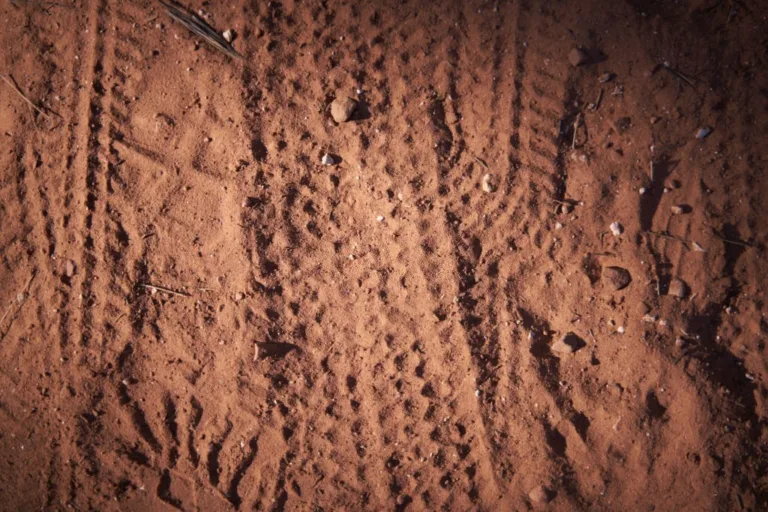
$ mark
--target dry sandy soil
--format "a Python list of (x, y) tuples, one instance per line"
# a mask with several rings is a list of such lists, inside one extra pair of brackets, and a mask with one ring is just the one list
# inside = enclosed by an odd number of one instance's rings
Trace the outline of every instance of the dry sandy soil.
[[(767, 237), (768, 21), (758, 1), (334, 1), (189, 2), (217, 30), (233, 29), (240, 59), (225, 55), (173, 20), (157, 2), (2, 0), (0, 4), (0, 435), (0, 509), (5, 510), (636, 510), (766, 510), (768, 503)], [(351, 120), (335, 123), (330, 104), (350, 96), (357, 104)], [(583, 48), (581, 66), (571, 65), (574, 48)], [(325, 152), (335, 156), (334, 166), (320, 163)]]

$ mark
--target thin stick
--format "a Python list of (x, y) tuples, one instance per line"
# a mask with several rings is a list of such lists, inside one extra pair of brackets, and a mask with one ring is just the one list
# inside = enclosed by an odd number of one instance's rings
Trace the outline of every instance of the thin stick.
[(694, 82), (688, 77), (681, 72), (674, 69), (668, 62), (664, 62), (662, 66), (675, 76), (682, 80), (692, 87), (696, 88)]
[(590, 110), (593, 111), (597, 111), (601, 103), (603, 95), (603, 89), (601, 88), (599, 92), (596, 100), (595, 103), (591, 104), (590, 106)]
[(480, 158), (476, 156), (472, 155), (473, 159), (477, 161), (480, 164), (486, 169), (489, 169), (488, 165)]
[(5, 311), (5, 312), (0, 320), (0, 324), (1, 326), (3, 322), (13, 306), (13, 302), (11, 302), (11, 303), (7, 308)]
[(686, 248), (691, 242), (682, 238), (681, 238), (666, 234), (652, 231), (649, 230), (644, 232), (655, 236), (680, 242), (686, 245)]
[(573, 134), (572, 145), (572, 149), (575, 149), (578, 130), (579, 123), (581, 119), (581, 113), (580, 111), (577, 115), (573, 125)]
[(160, 286), (148, 284), (140, 283), (137, 285), (146, 289), (159, 291), (174, 295), (186, 297), (190, 297), (191, 295), (187, 293), (183, 292), (179, 292), (172, 289)]
[[(23, 291), (23, 298), (21, 304), (26, 301), (27, 296), (32, 282), (36, 276), (37, 272), (38, 271), (34, 270), (27, 283)], [(0, 320), (0, 324), (1, 326), (6, 317), (12, 308), (15, 302), (19, 301), (12, 301), (8, 307)], [(5, 331), (0, 339), (0, 340), (4, 339), (8, 331)]]
[[(40, 108), (26, 96), (16, 84), (11, 75), (7, 75), (12, 79), (10, 80), (4, 75), (0, 73), (0, 77), (4, 81), (15, 90), (17, 94), (23, 98), (32, 108), (43, 116), (47, 119), (52, 120), (51, 116)], [(54, 113), (57, 117), (61, 117), (59, 115)]]
[(715, 236), (723, 241), (723, 242), (739, 246), (746, 248), (753, 248), (754, 246), (748, 243), (739, 241), (731, 240), (726, 238), (719, 234), (713, 229), (712, 232)]

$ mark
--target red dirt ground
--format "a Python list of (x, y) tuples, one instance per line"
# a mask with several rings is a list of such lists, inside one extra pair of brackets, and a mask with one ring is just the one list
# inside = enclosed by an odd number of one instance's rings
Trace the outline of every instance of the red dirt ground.
[[(766, 299), (768, 76), (768, 21), (760, 2), (744, 0), (635, 1), (274, 1), (189, 3), (217, 30), (234, 29), (238, 61), (203, 43), (154, 2), (5, 0), (0, 12), (0, 141), (0, 509), (5, 510), (599, 510), (764, 510), (768, 509)], [(352, 121), (334, 123), (329, 104), (347, 96), (358, 102)], [(625, 268), (632, 282), (618, 291), (605, 268)], [(582, 47), (588, 62), (573, 67), (568, 55)], [(337, 156), (337, 165), (321, 165), (325, 152)], [(708, 138), (695, 138), (701, 127), (713, 129)]]

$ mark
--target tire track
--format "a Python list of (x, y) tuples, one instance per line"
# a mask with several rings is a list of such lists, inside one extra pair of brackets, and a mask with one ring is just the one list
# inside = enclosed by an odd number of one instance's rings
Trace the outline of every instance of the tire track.
[[(494, 472), (503, 488), (508, 481), (522, 495), (527, 494), (529, 483), (513, 477), (515, 465), (530, 457), (540, 457), (542, 453), (525, 447), (525, 441), (503, 412), (511, 404), (525, 402), (524, 397), (540, 390), (553, 397), (553, 404), (566, 416), (571, 416), (557, 387), (549, 384), (557, 381), (557, 369), (549, 364), (544, 371), (528, 372), (524, 366), (536, 364), (520, 352), (523, 342), (512, 329), (499, 327), (518, 321), (519, 300), (511, 299), (509, 283), (521, 280), (524, 272), (509, 254), (517, 244), (507, 233), (530, 232), (533, 244), (538, 247), (548, 235), (551, 212), (547, 205), (551, 199), (561, 199), (565, 192), (564, 155), (556, 125), (564, 118), (569, 99), (567, 71), (539, 72), (540, 67), (555, 68), (556, 57), (530, 49), (547, 46), (538, 39), (550, 37), (538, 19), (530, 15), (530, 5), (524, 3), (516, 6), (504, 5), (499, 16), (515, 19), (515, 33), (497, 33), (495, 47), (517, 48), (514, 58), (504, 62), (497, 52), (494, 67), (506, 69), (515, 91), (508, 93), (511, 109), (507, 114), (509, 139), (507, 169), (499, 173), (495, 157), (491, 164), (473, 157), (486, 151), (481, 142), (491, 137), (468, 137), (467, 157), (464, 162), (443, 159), (451, 168), (462, 167), (473, 173), (470, 180), (444, 183), (443, 188), (459, 187), (455, 195), (466, 199), (450, 206), (446, 213), (446, 225), (450, 227), (459, 277), (459, 306), (475, 371), (483, 419), (492, 451)], [(566, 487), (577, 503), (581, 500), (576, 486), (568, 475), (573, 473), (563, 451), (556, 447), (544, 457), (550, 461), (550, 471), (562, 465)], [(474, 96), (467, 99), (459, 95), (456, 118), (460, 120), (458, 126), (470, 126), (484, 134), (490, 131), (481, 121), (472, 115)], [(542, 445), (553, 447), (552, 439), (561, 435), (544, 421), (538, 428)], [(495, 78), (487, 75), (482, 79), (467, 80), (459, 89), (470, 91)], [(478, 190), (482, 175), (489, 172), (494, 190), (484, 195)], [(479, 47), (486, 30), (477, 35), (468, 34), (463, 41), (467, 48)], [(520, 383), (529, 391), (522, 395)], [(464, 15), (474, 16), (474, 8)], [(435, 124), (440, 124), (442, 116), (438, 115)], [(440, 173), (450, 177), (450, 170)], [(478, 62), (469, 56), (468, 62)], [(460, 70), (468, 66), (458, 64)]]
[[(50, 28), (51, 11), (24, 8), (25, 25), (29, 27), (30, 45), (40, 50), (35, 62), (40, 71), (34, 96), (62, 102), (52, 107), (62, 116), (61, 122), (54, 125), (40, 119), (19, 134), (24, 147), (18, 161), (23, 169), (23, 184), (18, 190), (24, 211), (21, 218), (30, 228), (24, 239), (34, 238), (40, 244), (26, 246), (37, 284), (43, 284), (35, 290), (34, 301), (38, 303), (36, 313), (37, 327), (42, 334), (34, 338), (46, 348), (35, 351), (40, 355), (36, 362), (46, 390), (43, 398), (52, 402), (46, 409), (51, 412), (38, 421), (47, 424), (50, 435), (48, 440), (50, 459), (45, 472), (45, 507), (65, 504), (67, 491), (62, 483), (71, 480), (65, 460), (72, 454), (66, 427), (60, 427), (66, 417), (64, 395), (71, 382), (67, 365), (70, 355), (68, 344), (70, 330), (69, 317), (72, 310), (70, 284), (65, 265), (68, 244), (66, 223), (71, 211), (64, 198), (71, 178), (71, 166), (69, 160), (77, 100), (63, 103), (70, 93), (76, 96), (72, 85), (78, 66), (68, 67), (68, 63), (83, 44), (82, 39), (61, 41), (58, 31)], [(74, 27), (79, 22), (77, 14), (68, 11), (59, 14), (58, 21)], [(70, 146), (65, 153), (46, 149)], [(52, 312), (41, 304), (57, 306)], [(59, 176), (59, 169), (66, 169), (64, 176)]]

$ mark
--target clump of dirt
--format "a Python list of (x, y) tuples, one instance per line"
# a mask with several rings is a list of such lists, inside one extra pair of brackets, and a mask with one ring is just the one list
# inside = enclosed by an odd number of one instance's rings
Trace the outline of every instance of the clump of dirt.
[(16, 2), (1, 3), (0, 70), (18, 89), (0, 81), (0, 384), (0, 509), (363, 510), (764, 510), (768, 505), (766, 258), (765, 174), (766, 64), (764, 15), (746, 2), (509, 2), (320, 2), (190, 2), (176, 20), (157, 2)]

